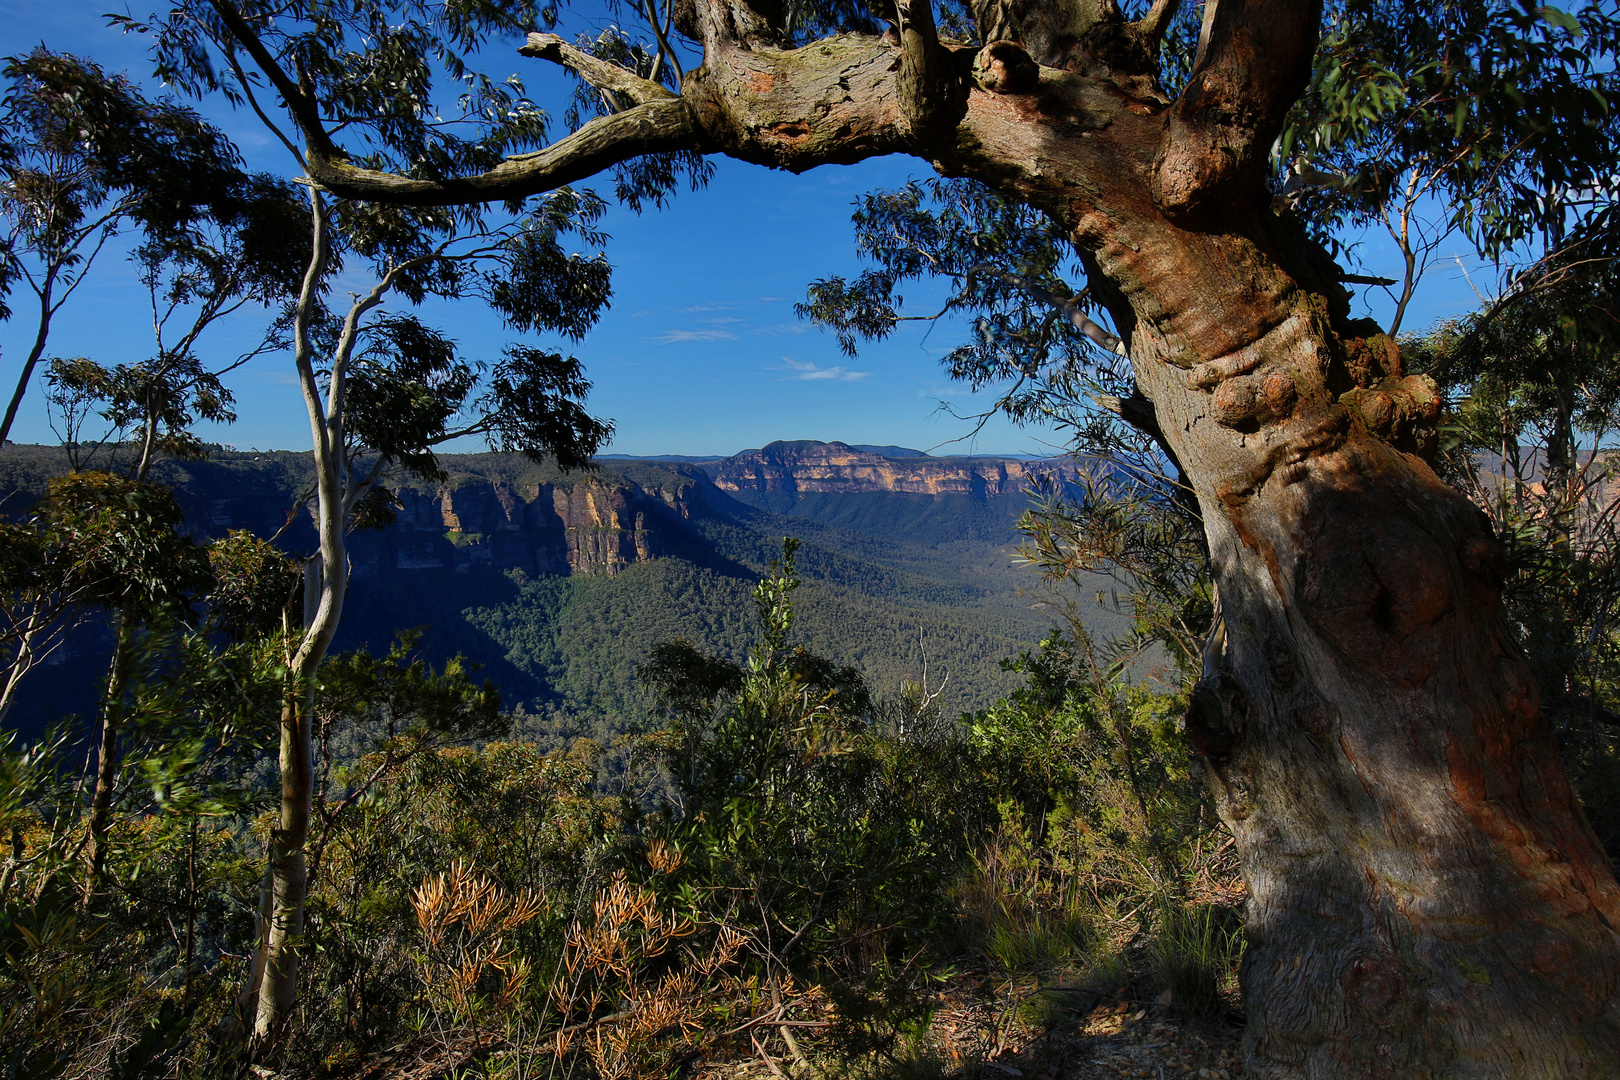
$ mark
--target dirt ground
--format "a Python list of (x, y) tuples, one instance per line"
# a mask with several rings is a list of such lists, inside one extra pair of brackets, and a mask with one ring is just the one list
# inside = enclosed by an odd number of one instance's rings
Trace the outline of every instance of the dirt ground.
[[(809, 1019), (829, 1007), (801, 999), (791, 1026), (760, 1025), (734, 1055), (691, 1064), (677, 1074), (695, 1080), (829, 1080), (853, 1073), (879, 1080), (1111, 1080), (1122, 1077), (1156, 1080), (1230, 1080), (1243, 1075), (1239, 1049), (1241, 1022), (1231, 1010), (1219, 1017), (1184, 1016), (1167, 1000), (1148, 1002), (1110, 995), (1102, 1000), (1077, 988), (1041, 986), (1035, 978), (992, 984), (970, 974), (959, 974), (935, 994), (929, 1030), (894, 1061), (852, 1070), (819, 1053), (815, 1034), (826, 1024)], [(528, 1072), (502, 1038), (483, 1040), (465, 1033), (446, 1042), (425, 1038), (321, 1076), (320, 1080), (456, 1080), (485, 1075), (523, 1076)], [(265, 1070), (255, 1070), (258, 1080), (292, 1080)]]
[(1014, 1032), (1000, 1052), (977, 1063), (969, 1055), (955, 1074), (989, 1080), (999, 1076), (1027, 1077), (1031, 1080), (1109, 1080), (1116, 1077), (1150, 1077), (1160, 1080), (1185, 1077), (1228, 1079), (1242, 1074), (1236, 1050), (1241, 1029), (1230, 1022), (1180, 1019), (1167, 1010), (1126, 1002), (1099, 1007), (1086, 1016), (1043, 1032)]

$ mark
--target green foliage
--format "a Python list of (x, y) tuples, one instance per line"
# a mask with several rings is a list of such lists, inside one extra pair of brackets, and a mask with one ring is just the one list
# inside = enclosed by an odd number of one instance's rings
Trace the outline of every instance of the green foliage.
[(317, 708), (324, 740), (340, 735), (364, 753), (399, 752), (408, 745), (413, 753), (427, 741), (467, 741), (490, 738), (504, 729), (500, 695), (492, 682), (474, 683), (470, 673), (474, 667), (461, 657), (452, 658), (436, 673), (417, 652), (420, 631), (402, 631), (388, 653), (379, 658), (364, 649), (329, 657), (320, 670), (317, 692)]
[[(556, 13), (526, 0), (455, 5), (445, 8), (408, 0), (402, 3), (367, 2), (335, 8), (314, 4), (269, 8), (252, 2), (236, 5), (258, 42), (308, 81), (293, 106), (329, 118), (362, 147), (369, 165), (439, 177), (492, 168), (507, 156), (543, 145), (546, 116), (526, 95), (518, 78), (497, 82), (474, 69), (476, 51), (490, 36), (511, 37), (549, 23)], [(149, 24), (119, 17), (125, 28), (152, 34), (159, 76), (188, 92), (222, 91), (233, 100), (254, 99), (256, 86), (245, 78), (231, 53), (237, 48), (213, 9), (182, 7)], [(466, 117), (464, 124), (449, 129), (422, 105), (432, 100), (435, 80), (450, 84), (462, 107), (449, 115)], [(212, 50), (228, 44), (225, 59)]]
[(111, 793), (105, 859), (106, 888), (85, 896), (80, 858), (90, 817), (84, 785), (73, 783), (85, 751), (63, 733), (23, 750), (6, 747), (0, 772), (6, 795), (0, 802), (11, 845), (0, 880), (9, 963), (23, 973), (0, 993), (0, 1009), (7, 1016), (0, 1049), (28, 1048), (31, 1056), (11, 1058), (27, 1074), (162, 1076), (189, 1045), (197, 1008), (219, 1001), (233, 973), (225, 954), (241, 954), (252, 946), (237, 898), (251, 893), (260, 869), (244, 844), (244, 821), (264, 806), (268, 794), (250, 776), (271, 735), (258, 721), (279, 696), (279, 671), (262, 643), (240, 643), (217, 649), (211, 637), (158, 618), (132, 639), (119, 753), (123, 764)]
[[(362, 598), (355, 616), (371, 626), (432, 618), (434, 638), (450, 635), (452, 619), (479, 633), (475, 639), (451, 638), (454, 648), (483, 648), (518, 669), (501, 677), (505, 686), (537, 685), (524, 707), (576, 726), (606, 739), (635, 725), (654, 702), (629, 673), (661, 640), (684, 639), (704, 654), (741, 661), (751, 640), (749, 593), (756, 579), (746, 566), (712, 566), (673, 556), (627, 566), (614, 575), (536, 578), (515, 586), (497, 578), (507, 595), (473, 601), (476, 574), (439, 579), (469, 599), (447, 596), (442, 615)], [(922, 567), (938, 578), (896, 574), (887, 567), (823, 550), (818, 554), (841, 581), (808, 576), (796, 595), (796, 633), (812, 653), (839, 656), (862, 672), (871, 687), (890, 692), (927, 671), (949, 674), (944, 703), (951, 707), (983, 705), (1013, 687), (1015, 681), (996, 667), (995, 660), (1038, 638), (1049, 617), (1018, 598), (1004, 568), (992, 565), (978, 578), (973, 563), (949, 565), (950, 557)], [(989, 562), (1001, 553), (976, 547), (952, 557)], [(983, 597), (985, 582), (999, 586), (993, 596)], [(973, 580), (982, 586), (964, 596)]]
[[(1080, 376), (1086, 370), (1112, 393), (1129, 396), (1129, 368), (1117, 354), (1093, 346), (1109, 336), (1090, 319), (1098, 307), (1081, 285), (1087, 272), (1062, 228), (1044, 215), (973, 180), (931, 179), (864, 195), (853, 218), (858, 251), (876, 265), (851, 282), (837, 276), (812, 283), (798, 313), (835, 331), (843, 351), (854, 356), (859, 339), (885, 339), (904, 318), (936, 319), (954, 311), (970, 318), (968, 341), (950, 352), (943, 361), (951, 376), (980, 389), (995, 383), (1011, 384), (992, 406), (1018, 422), (1049, 420), (1061, 411), (1057, 402), (1077, 402), (1092, 384)], [(950, 296), (936, 314), (906, 315), (900, 289), (910, 282), (941, 277), (950, 283)]]
[(1201, 787), (1190, 773), (1190, 756), (1179, 728), (1185, 699), (1127, 683), (1120, 668), (1102, 669), (1074, 642), (1056, 631), (1042, 642), (1040, 652), (1027, 652), (1007, 666), (1026, 675), (1027, 685), (993, 707), (967, 717), (968, 739), (999, 802), (1010, 805), (1013, 818), (1044, 851), (1053, 871), (1065, 880), (1096, 879), (1115, 891), (1174, 884), (1197, 836), (1211, 819)]
[(400, 1034), (424, 1005), (419, 930), (412, 894), (430, 877), (450, 872), (458, 862), (476, 870), (509, 896), (531, 892), (541, 899), (541, 916), (518, 931), (511, 944), (534, 971), (549, 973), (555, 963), (561, 932), (612, 849), (623, 818), (623, 803), (592, 794), (597, 752), (590, 743), (547, 754), (522, 743), (492, 743), (479, 750), (452, 748), (429, 750), (379, 775), (389, 751), (376, 751), (335, 772), (320, 799), (316, 876), (309, 899), (311, 966), (301, 1026), (313, 1038), (304, 1053), (329, 1054), (346, 1045), (362, 1052)]
[[(103, 228), (134, 222), (144, 230), (150, 243), (170, 244), (208, 218), (231, 219), (253, 200), (246, 194), (258, 180), (241, 171), (239, 156), (223, 134), (180, 105), (145, 100), (126, 78), (108, 75), (94, 62), (37, 47), (26, 55), (8, 58), (2, 71), (8, 87), (0, 111), (0, 170), (6, 178), (2, 207), (9, 226), (0, 242), (0, 301), (16, 278), (25, 259), (35, 259), (53, 279), (66, 272), (65, 287), (83, 276)], [(244, 262), (263, 265), (255, 248), (243, 252)], [(0, 304), (0, 320), (11, 312)]]
[(221, 629), (238, 638), (270, 634), (280, 627), (303, 575), (277, 547), (243, 530), (231, 530), (226, 537), (209, 544), (208, 557), (215, 581), (207, 597), (210, 615)]
[(1459, 230), (1486, 258), (1499, 259), (1527, 240), (1561, 240), (1570, 208), (1607, 181), (1615, 155), (1614, 57), (1620, 44), (1620, 21), (1604, 5), (1586, 5), (1574, 16), (1559, 10), (1487, 3), (1404, 3), (1350, 2), (1332, 7), (1309, 89), (1296, 107), (1278, 145), (1279, 160), (1337, 174), (1305, 199), (1305, 216), (1323, 231), (1381, 223), (1417, 189), (1436, 196), (1446, 220), (1440, 231)]
[[(1187, 799), (1185, 755), (1168, 720), (1175, 701), (1095, 674), (1081, 648), (1057, 634), (1006, 668), (1024, 688), (961, 726), (940, 712), (937, 691), (913, 684), (888, 700), (872, 694), (856, 669), (798, 648), (801, 545), (790, 545), (736, 610), (758, 624), (745, 663), (676, 640), (651, 649), (638, 675), (664, 700), (666, 726), (643, 741), (668, 769), (669, 806), (651, 814), (625, 797), (600, 794), (604, 748), (588, 740), (550, 751), (524, 743), (478, 743), (501, 727), (499, 696), (461, 661), (431, 666), (407, 633), (382, 657), (359, 652), (329, 658), (317, 678), (314, 726), (318, 743), (302, 1000), (287, 1068), (338, 1068), (429, 1029), (445, 1041), (515, 1023), (568, 1060), (583, 1053), (599, 1069), (666, 1070), (677, 1061), (730, 1051), (718, 1033), (765, 1011), (831, 1003), (834, 1022), (815, 1045), (851, 1072), (939, 1071), (924, 1040), (932, 1010), (929, 967), (964, 950), (1011, 976), (1044, 971), (1065, 988), (1047, 1003), (1053, 1020), (1123, 981), (1107, 920), (1149, 883), (1179, 889), (1199, 806)], [(163, 623), (141, 632), (133, 655), (124, 756), (99, 922), (63, 929), (35, 984), (74, 988), (111, 954), (141, 957), (144, 981), (101, 980), (47, 1015), (24, 997), (0, 998), (48, 1054), (27, 1059), (42, 1072), (80, 1069), (92, 1046), (117, 1045), (111, 1068), (129, 1072), (201, 1065), (202, 1031), (234, 1006), (232, 992), (252, 947), (269, 794), (256, 784), (282, 677), (278, 645), (240, 619), (242, 641), (224, 646)], [(83, 830), (81, 798), (61, 776), (57, 750), (0, 754), (0, 767), (22, 795), (0, 808), (26, 854), (10, 860), (0, 892), (26, 918), (52, 918), (46, 882)], [(220, 561), (287, 586), (286, 571), (247, 537), (230, 537)], [(612, 1043), (589, 1038), (589, 1024), (615, 1005), (624, 1016)]]
[(1087, 462), (1069, 482), (1043, 481), (1036, 485), (1037, 502), (1018, 522), (1026, 538), (1018, 554), (1040, 573), (1049, 590), (1059, 597), (1073, 633), (1079, 640), (1089, 640), (1079, 605), (1073, 594), (1105, 575), (1112, 580), (1111, 606), (1131, 616), (1131, 632), (1106, 642), (1106, 655), (1119, 659), (1139, 658), (1156, 646), (1167, 652), (1181, 681), (1196, 677), (1202, 663), (1202, 648), (1213, 619), (1212, 589), (1201, 519), (1184, 487), (1168, 487), (1110, 462)]
[(103, 928), (98, 920), (81, 920), (74, 894), (59, 882), (29, 900), (9, 897), (0, 912), (0, 970), (5, 976), (7, 990), (0, 993), (0, 1052), (4, 1052), (8, 1076), (41, 1080), (61, 1075), (69, 1062), (59, 1040), (64, 1033), (82, 1034), (85, 1028), (93, 1028), (99, 1010), (107, 1001), (105, 985), (86, 977), (85, 962), (93, 954), (94, 940)]
[(778, 970), (827, 970), (836, 978), (867, 977), (937, 930), (945, 916), (943, 885), (955, 862), (963, 857), (976, 792), (961, 787), (952, 740), (926, 740), (927, 726), (881, 725), (859, 674), (787, 646), (798, 579), (794, 561), (797, 544), (788, 540), (781, 559), (754, 592), (760, 635), (746, 667), (700, 654), (683, 642), (662, 647), (640, 673), (664, 693), (671, 725), (653, 739), (672, 777), (673, 816), (662, 835), (685, 860), (675, 879), (687, 904), (723, 914), (726, 924), (741, 928), (769, 978)]
[(175, 531), (184, 518), (168, 489), (102, 472), (75, 473), (50, 481), (45, 502), (36, 515), (46, 561), (37, 570), (42, 587), (72, 594), (82, 602), (109, 607), (130, 606), (138, 612), (154, 612), (206, 589), (211, 580), (205, 553), (196, 543)]
[(0, 114), (0, 212), (8, 222), (0, 237), (0, 318), (10, 317), (6, 301), (14, 281), (24, 280), (37, 299), (37, 331), (0, 428), (4, 438), (45, 349), (52, 320), (77, 290), (109, 238), (133, 224), (143, 235), (132, 257), (152, 303), (155, 352), (151, 359), (106, 368), (87, 358), (51, 361), (47, 405), (61, 413), (75, 469), (93, 464), (76, 447), (89, 414), (99, 411), (118, 435), (138, 430), (137, 477), (143, 479), (156, 451), (196, 457), (202, 448), (188, 427), (196, 419), (232, 421), (232, 394), (198, 355), (198, 338), (211, 323), (248, 303), (269, 304), (286, 297), (297, 284), (309, 254), (308, 231), (287, 227), (296, 209), (292, 185), (265, 175), (248, 174), (229, 139), (194, 113), (168, 101), (147, 102), (124, 77), (109, 77), (94, 63), (40, 49), (6, 60), (7, 93)]

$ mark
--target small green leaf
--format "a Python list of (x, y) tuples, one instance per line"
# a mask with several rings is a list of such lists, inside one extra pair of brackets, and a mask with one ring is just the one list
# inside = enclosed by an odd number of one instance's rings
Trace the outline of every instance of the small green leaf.
[(1581, 28), (1579, 22), (1574, 16), (1559, 9), (1549, 6), (1544, 6), (1538, 10), (1539, 17), (1548, 24), (1577, 34), (1581, 34)]

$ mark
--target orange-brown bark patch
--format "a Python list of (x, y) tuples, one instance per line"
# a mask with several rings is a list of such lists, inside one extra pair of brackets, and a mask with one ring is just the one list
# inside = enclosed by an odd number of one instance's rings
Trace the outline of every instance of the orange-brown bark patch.
[(812, 134), (809, 126), (803, 122), (791, 121), (769, 125), (762, 129), (761, 138), (765, 141), (796, 147), (808, 142)]
[(1455, 735), (1446, 747), (1448, 770), (1458, 806), (1481, 833), (1496, 844), (1509, 861), (1518, 877), (1526, 883), (1556, 918), (1574, 918), (1594, 910), (1612, 927), (1620, 907), (1612, 877), (1596, 870), (1604, 856), (1583, 836), (1573, 836), (1559, 830), (1547, 838), (1553, 847), (1542, 847), (1509, 808), (1547, 823), (1558, 820), (1551, 807), (1524, 806), (1518, 797), (1522, 786), (1513, 778), (1503, 777), (1494, 763), (1500, 759), (1486, 746), (1467, 752)]

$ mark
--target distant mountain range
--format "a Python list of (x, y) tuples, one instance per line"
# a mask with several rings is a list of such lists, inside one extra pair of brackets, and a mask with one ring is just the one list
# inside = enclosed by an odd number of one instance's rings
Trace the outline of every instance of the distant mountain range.
[[(459, 651), (481, 664), (534, 733), (618, 732), (644, 716), (649, 703), (632, 676), (655, 642), (681, 636), (711, 650), (739, 657), (753, 639), (752, 587), (788, 534), (802, 538), (798, 644), (865, 670), (878, 692), (893, 693), (905, 679), (945, 680), (951, 709), (980, 708), (1013, 686), (996, 662), (1035, 643), (1052, 622), (1031, 574), (1012, 565), (1029, 476), (1065, 465), (1008, 458), (935, 458), (916, 453), (800, 440), (714, 460), (602, 459), (594, 471), (568, 474), (512, 454), (445, 455), (443, 484), (400, 483), (396, 525), (351, 538), (354, 584), (336, 646), (382, 648), (397, 629), (426, 625), (429, 651), (439, 657)], [(288, 550), (308, 551), (315, 543), (307, 515), (288, 515), (311, 480), (308, 454), (220, 452), (202, 463), (162, 463), (155, 478), (173, 487), (194, 533), (211, 538), (240, 527), (267, 536), (281, 529)], [(91, 637), (38, 679), (31, 707), (19, 702), (18, 724), (29, 728), (60, 712), (88, 709), (81, 665), (94, 663), (104, 644)], [(12, 513), (42, 493), (45, 479), (64, 468), (60, 449), (12, 446), (0, 451), (0, 488)]]
[[(892, 445), (845, 444), (840, 442), (824, 443), (805, 441), (772, 443), (772, 447), (788, 445), (846, 446), (850, 449), (889, 458), (934, 457), (925, 451)], [(654, 455), (609, 454), (600, 456), (599, 460), (671, 461), (693, 463), (715, 463), (726, 459), (725, 455)], [(1002, 455), (941, 455), (945, 458), (965, 457), (997, 458), (1023, 460), (1034, 458), (1039, 455), (1016, 454)], [(760, 449), (742, 451), (732, 457), (761, 453)]]

